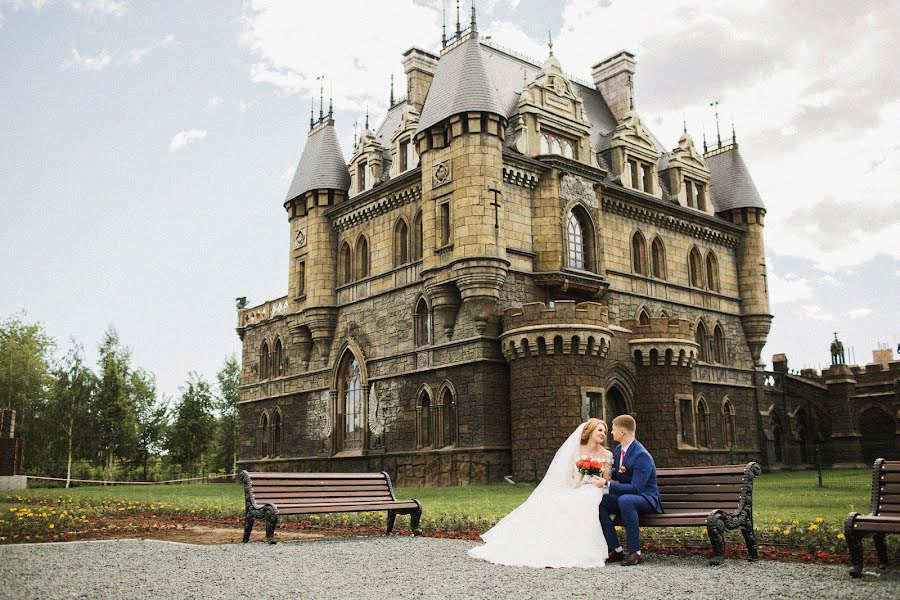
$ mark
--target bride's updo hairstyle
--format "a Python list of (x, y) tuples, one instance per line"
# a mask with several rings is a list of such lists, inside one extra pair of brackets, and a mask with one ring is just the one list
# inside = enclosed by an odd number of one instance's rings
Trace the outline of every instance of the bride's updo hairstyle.
[(582, 446), (586, 445), (595, 429), (602, 426), (604, 432), (608, 432), (608, 427), (604, 421), (596, 418), (590, 418), (585, 425), (580, 438), (580, 443)]

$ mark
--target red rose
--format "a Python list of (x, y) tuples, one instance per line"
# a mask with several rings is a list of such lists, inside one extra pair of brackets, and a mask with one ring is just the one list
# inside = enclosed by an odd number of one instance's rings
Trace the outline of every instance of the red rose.
[(591, 468), (599, 470), (602, 468), (602, 462), (598, 460), (591, 460)]

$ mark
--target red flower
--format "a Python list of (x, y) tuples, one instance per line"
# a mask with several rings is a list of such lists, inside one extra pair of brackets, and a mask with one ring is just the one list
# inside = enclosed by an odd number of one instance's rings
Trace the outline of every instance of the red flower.
[(590, 467), (598, 470), (602, 468), (602, 462), (598, 460), (591, 460), (590, 463)]

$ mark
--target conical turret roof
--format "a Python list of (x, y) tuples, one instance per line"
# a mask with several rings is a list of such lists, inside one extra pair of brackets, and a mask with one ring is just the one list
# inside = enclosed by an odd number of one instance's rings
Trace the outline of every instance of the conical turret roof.
[(747, 167), (738, 150), (737, 144), (733, 144), (731, 148), (720, 152), (713, 151), (704, 158), (710, 172), (710, 184), (713, 203), (717, 213), (737, 208), (765, 208), (764, 204)]
[(421, 132), (454, 115), (469, 112), (489, 112), (505, 117), (505, 112), (501, 106), (498, 93), (487, 74), (477, 34), (473, 34), (441, 56), (423, 108), (417, 132)]
[(332, 121), (326, 121), (311, 130), (287, 195), (287, 202), (311, 190), (320, 189), (332, 189), (346, 191), (350, 185), (350, 177), (346, 162), (342, 154)]

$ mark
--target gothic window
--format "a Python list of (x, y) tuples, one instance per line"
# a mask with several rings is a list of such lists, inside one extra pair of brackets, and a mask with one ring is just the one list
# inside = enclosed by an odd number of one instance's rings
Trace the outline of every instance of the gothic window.
[(363, 160), (358, 163), (357, 168), (357, 192), (361, 192), (365, 191), (368, 187), (368, 173), (367, 164), (365, 160)]
[(270, 442), (270, 456), (279, 456), (281, 444), (283, 437), (283, 428), (281, 411), (276, 408), (273, 415), (272, 420)]
[(405, 220), (401, 218), (397, 223), (394, 230), (394, 250), (393, 254), (395, 267), (405, 264), (409, 262), (409, 229)]
[(697, 325), (695, 340), (699, 347), (699, 360), (705, 362), (709, 362), (709, 354), (708, 349), (709, 343), (708, 334), (705, 326), (701, 320)]
[(602, 394), (598, 392), (587, 392), (586, 396), (588, 407), (588, 417), (591, 418), (604, 419), (603, 410), (603, 401)]
[(283, 346), (280, 338), (275, 341), (273, 356), (273, 363), (272, 374), (275, 378), (283, 375)]
[(339, 254), (339, 263), (340, 267), (339, 272), (339, 284), (344, 285), (350, 283), (352, 280), (352, 270), (351, 251), (348, 243), (344, 242), (341, 246)]
[(697, 288), (703, 288), (703, 274), (702, 259), (699, 250), (695, 247), (691, 249), (689, 256), (689, 273), (690, 285)]
[(361, 279), (369, 276), (369, 252), (367, 238), (361, 235), (356, 245), (356, 260), (355, 269), (356, 279)]
[(305, 295), (305, 261), (302, 260), (297, 262), (297, 272), (298, 288), (297, 295), (301, 296)]
[(398, 155), (399, 161), (399, 171), (402, 173), (409, 169), (409, 155), (410, 141), (408, 137), (400, 142)]
[(680, 438), (682, 443), (691, 446), (695, 446), (694, 435), (694, 424), (693, 403), (693, 399), (680, 399), (678, 404), (679, 408)]
[(263, 341), (259, 354), (259, 379), (262, 380), (268, 379), (270, 375), (269, 370), (269, 363), (270, 363), (268, 342)]
[(708, 448), (709, 446), (709, 415), (706, 401), (702, 397), (698, 400), (696, 418), (697, 430), (697, 446)]
[(419, 404), (417, 408), (417, 434), (418, 446), (421, 448), (430, 448), (432, 445), (432, 435), (433, 431), (432, 422), (432, 412), (431, 399), (428, 392), (424, 391), (419, 400)]
[(665, 248), (660, 238), (656, 236), (651, 245), (651, 268), (652, 276), (658, 279), (665, 280), (667, 274), (665, 252)]
[(353, 353), (348, 351), (344, 356), (339, 372), (337, 385), (338, 403), (338, 417), (337, 421), (341, 429), (340, 434), (343, 450), (362, 448), (363, 434), (364, 397), (359, 362)]
[(650, 325), (650, 317), (646, 310), (641, 309), (638, 319), (640, 325)]
[(442, 405), (442, 435), (442, 446), (452, 446), (457, 444), (457, 425), (456, 404), (451, 390), (448, 386), (443, 392)]
[(625, 397), (621, 390), (617, 386), (613, 386), (606, 391), (606, 421), (609, 425), (615, 417), (628, 413), (627, 404)]
[(639, 167), (638, 163), (634, 160), (629, 160), (627, 164), (631, 177), (631, 187), (634, 189), (639, 189)]
[(269, 455), (269, 446), (270, 430), (268, 412), (263, 410), (258, 424), (257, 435), (258, 456), (261, 458)]
[(425, 299), (421, 298), (417, 304), (415, 318), (415, 339), (417, 347), (426, 346), (432, 344), (432, 334), (431, 319), (428, 305)]
[(647, 275), (646, 245), (645, 240), (642, 234), (638, 231), (633, 234), (631, 245), (632, 253), (632, 268), (634, 273), (642, 275)]
[(652, 177), (652, 167), (648, 164), (642, 164), (642, 190), (649, 194), (655, 193), (654, 192)]
[(423, 243), (422, 214), (420, 210), (416, 215), (413, 221), (412, 242), (412, 260), (415, 261), (421, 260), (423, 256)]
[(578, 144), (573, 140), (563, 136), (552, 133), (542, 132), (540, 140), (540, 154), (550, 154), (559, 155), (573, 159), (578, 159)]
[(449, 244), (451, 240), (450, 215), (450, 202), (445, 202), (439, 205), (439, 248)]
[(584, 209), (580, 206), (574, 206), (567, 218), (567, 230), (568, 264), (570, 268), (595, 271), (594, 262), (594, 234), (590, 219)]
[(717, 260), (715, 256), (712, 252), (709, 252), (706, 257), (706, 273), (708, 289), (718, 292), (719, 290), (719, 274)]
[(725, 338), (723, 330), (721, 326), (717, 324), (714, 329), (712, 344), (712, 362), (720, 364), (725, 364)]
[(726, 396), (724, 400), (722, 409), (723, 417), (723, 433), (724, 447), (729, 448), (733, 448), (735, 445), (735, 434), (736, 430), (735, 421), (735, 411), (730, 399)]
[(696, 207), (694, 192), (694, 185), (692, 181), (688, 179), (684, 179), (684, 183), (686, 194), (687, 207), (694, 208)]

